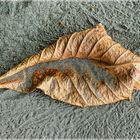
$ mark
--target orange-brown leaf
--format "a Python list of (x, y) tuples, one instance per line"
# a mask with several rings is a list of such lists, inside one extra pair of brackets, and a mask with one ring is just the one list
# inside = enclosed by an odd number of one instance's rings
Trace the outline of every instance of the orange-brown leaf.
[[(112, 38), (106, 33), (105, 29), (102, 24), (98, 24), (95, 28), (88, 29), (68, 35), (60, 37), (55, 43), (46, 48), (41, 52), (23, 60), (21, 63), (0, 77), (0, 88), (7, 88), (26, 93), (33, 91), (37, 88), (41, 89), (48, 95), (55, 99), (75, 105), (83, 107), (87, 106), (91, 106), (107, 104), (116, 102), (120, 100), (131, 99), (132, 93), (134, 89), (140, 89), (140, 57), (139, 57), (123, 47), (118, 43), (112, 40)], [(86, 74), (81, 75), (75, 70), (68, 70), (63, 72), (57, 69), (46, 68), (41, 71), (36, 68), (37, 65), (45, 62), (46, 63), (53, 61), (63, 60), (68, 58), (72, 58), (87, 59), (93, 63), (97, 66), (105, 70), (112, 78), (112, 86), (105, 80), (99, 80), (90, 74), (88, 70)], [(33, 75), (30, 71), (30, 67), (35, 67)], [(28, 82), (28, 73), (32, 75), (32, 79)], [(99, 94), (100, 96), (96, 95)]]

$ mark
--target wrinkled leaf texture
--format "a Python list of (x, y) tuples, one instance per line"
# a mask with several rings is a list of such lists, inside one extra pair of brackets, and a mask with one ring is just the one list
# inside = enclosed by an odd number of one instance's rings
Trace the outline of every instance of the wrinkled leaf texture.
[[(107, 104), (114, 103), (118, 101), (127, 99), (131, 100), (133, 90), (139, 90), (140, 86), (140, 57), (134, 54), (129, 50), (128, 50), (123, 47), (118, 43), (112, 40), (112, 39), (107, 33), (103, 25), (99, 24), (94, 28), (88, 29), (73, 33), (73, 34), (60, 37), (57, 41), (48, 47), (43, 49), (40, 53), (33, 55), (29, 57), (24, 60), (19, 64), (0, 77), (0, 88), (8, 88), (19, 92), (26, 93), (31, 93), (36, 89), (40, 89), (44, 91), (44, 93), (52, 98), (74, 105), (82, 107), (101, 105)], [(81, 75), (78, 70), (71, 68), (66, 68), (62, 71), (58, 69), (45, 67), (43, 69), (39, 69), (39, 64), (44, 63), (48, 63), (54, 61), (63, 60), (69, 58), (87, 59), (98, 67), (104, 70), (111, 76), (112, 84), (109, 83), (106, 79), (98, 80), (88, 69)], [(33, 73), (29, 70), (32, 66), (34, 68)], [(28, 78), (31, 77), (31, 80)]]

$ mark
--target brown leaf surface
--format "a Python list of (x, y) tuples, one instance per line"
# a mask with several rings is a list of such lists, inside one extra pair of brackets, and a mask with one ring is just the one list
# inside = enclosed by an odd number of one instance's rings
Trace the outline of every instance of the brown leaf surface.
[[(124, 48), (118, 43), (112, 40), (112, 39), (106, 32), (102, 24), (98, 24), (95, 28), (89, 29), (74, 33), (70, 35), (60, 37), (55, 43), (46, 48), (41, 52), (23, 60), (21, 63), (0, 77), (0, 88), (7, 88), (21, 92), (26, 93), (32, 92), (37, 88), (42, 90), (48, 95), (53, 98), (64, 102), (83, 107), (87, 106), (91, 106), (107, 104), (116, 102), (122, 100), (127, 99), (131, 99), (132, 93), (134, 89), (140, 89), (140, 57), (134, 54), (130, 51)], [(37, 65), (43, 63), (59, 60), (69, 59), (67, 58), (72, 58), (87, 59), (106, 71), (112, 78), (112, 84), (105, 80), (99, 80), (88, 71), (81, 75), (75, 69), (67, 70), (63, 72), (57, 69), (47, 68), (40, 70), (34, 67)], [(35, 68), (33, 74), (28, 70), (32, 67)], [(29, 82), (28, 74), (32, 76), (32, 78)]]

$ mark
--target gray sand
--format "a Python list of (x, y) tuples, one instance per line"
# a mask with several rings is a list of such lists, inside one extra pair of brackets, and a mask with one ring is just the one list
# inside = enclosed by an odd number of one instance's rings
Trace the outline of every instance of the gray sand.
[[(122, 2), (95, 2), (60, 2), (0, 2), (0, 75), (2, 75), (15, 65), (28, 56), (38, 52), (56, 40), (60, 36), (94, 26), (100, 22), (104, 24), (109, 34), (113, 37), (115, 41), (120, 42), (124, 47), (129, 49), (140, 56), (139, 44), (140, 46), (140, 1), (133, 2), (132, 1)], [(80, 108), (63, 103), (52, 99), (45, 95), (41, 91), (37, 91), (31, 94), (24, 95), (14, 91), (8, 90), (0, 90), (0, 137), (3, 138), (140, 138), (140, 92), (134, 92), (132, 101), (122, 101), (114, 104), (88, 108)]]

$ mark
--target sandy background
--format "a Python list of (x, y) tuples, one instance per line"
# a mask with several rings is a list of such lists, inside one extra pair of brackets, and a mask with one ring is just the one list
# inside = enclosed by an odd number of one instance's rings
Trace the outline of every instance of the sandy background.
[[(113, 37), (115, 41), (120, 42), (124, 47), (129, 49), (140, 56), (140, 1), (135, 1), (115, 2), (111, 1), (107, 2), (78, 2), (74, 1), (68, 2), (59, 1), (55, 2), (45, 1), (47, 2), (0, 2), (0, 75), (4, 74), (7, 71), (28, 56), (38, 52), (51, 43), (56, 40), (59, 36), (67, 34), (87, 28), (92, 27), (100, 22), (105, 25), (109, 35)], [(37, 91), (31, 94), (25, 95), (9, 90), (0, 90), (0, 138), (140, 138), (140, 92), (134, 93), (132, 101), (122, 101), (115, 104), (82, 109), (54, 100), (43, 94), (43, 92)]]

